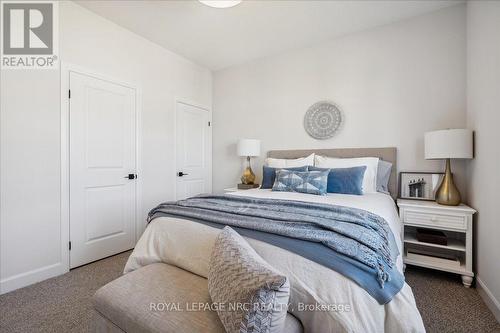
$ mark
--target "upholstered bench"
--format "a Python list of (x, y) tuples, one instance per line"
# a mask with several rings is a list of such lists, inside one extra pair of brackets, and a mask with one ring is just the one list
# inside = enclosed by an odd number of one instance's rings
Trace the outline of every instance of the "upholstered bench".
[[(171, 265), (158, 263), (146, 266), (138, 270), (129, 273), (109, 283), (97, 291), (94, 297), (94, 306), (96, 314), (93, 324), (95, 332), (159, 332), (192, 333), (201, 332), (205, 333), (218, 332), (225, 332), (216, 311), (206, 310), (197, 310), (191, 305), (204, 304), (210, 304), (211, 300), (208, 290), (207, 279)], [(304, 332), (301, 323), (289, 313), (286, 318), (284, 333), (297, 333)]]

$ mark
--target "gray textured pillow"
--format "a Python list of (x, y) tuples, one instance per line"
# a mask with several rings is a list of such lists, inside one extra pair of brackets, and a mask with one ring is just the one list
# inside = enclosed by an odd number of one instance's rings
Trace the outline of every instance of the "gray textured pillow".
[(209, 292), (213, 302), (225, 306), (219, 306), (217, 312), (225, 328), (227, 333), (244, 333), (248, 332), (259, 333), (279, 333), (283, 331), (286, 315), (290, 289), (288, 278), (273, 268), (259, 256), (246, 240), (231, 228), (226, 226), (218, 236), (211, 256), (208, 277)]
[(378, 165), (377, 178), (377, 191), (380, 192), (384, 193), (389, 194), (389, 190), (388, 185), (391, 173), (392, 165), (392, 163), (386, 161), (380, 160), (379, 161)]

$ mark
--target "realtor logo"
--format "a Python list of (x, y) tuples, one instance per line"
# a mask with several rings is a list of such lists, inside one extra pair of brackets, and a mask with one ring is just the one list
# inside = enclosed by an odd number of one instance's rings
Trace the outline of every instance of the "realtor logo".
[(2, 20), (2, 44), (1, 63), (2, 69), (15, 69), (42, 68), (55, 69), (58, 67), (57, 44), (57, 3), (37, 1), (37, 2), (6, 1), (1, 3), (2, 12), (1, 16)]

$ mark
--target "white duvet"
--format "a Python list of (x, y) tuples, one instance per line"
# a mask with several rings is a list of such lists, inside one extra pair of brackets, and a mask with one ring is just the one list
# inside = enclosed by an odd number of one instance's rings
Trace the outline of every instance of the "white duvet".
[[(270, 264), (289, 277), (291, 286), (290, 311), (302, 322), (305, 332), (425, 332), (421, 317), (416, 305), (411, 288), (405, 283), (401, 291), (387, 305), (381, 305), (363, 289), (349, 279), (330, 269), (281, 248), (250, 238), (246, 238), (255, 250)], [(152, 263), (162, 262), (174, 265), (204, 277), (208, 276), (208, 265), (213, 245), (220, 230), (198, 223), (176, 218), (162, 217), (152, 221), (138, 242), (126, 265), (124, 274)], [(254, 189), (231, 193), (234, 195), (318, 202), (358, 208), (370, 211), (382, 217), (388, 222), (397, 242), (401, 254), (401, 227), (394, 201), (387, 194), (373, 193), (360, 196), (332, 194), (321, 196), (283, 192), (273, 192), (269, 190)], [(304, 309), (301, 304), (314, 304), (326, 306), (321, 310)], [(400, 253), (397, 262), (397, 267), (402, 273), (402, 258)]]

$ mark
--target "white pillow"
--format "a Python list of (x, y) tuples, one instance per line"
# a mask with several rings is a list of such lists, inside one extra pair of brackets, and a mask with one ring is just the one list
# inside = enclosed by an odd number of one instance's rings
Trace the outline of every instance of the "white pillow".
[(271, 158), (267, 158), (265, 162), (268, 167), (279, 168), (301, 167), (304, 166), (312, 166), (314, 165), (314, 161), (315, 155), (313, 152), (312, 154), (308, 156), (303, 158), (291, 159), (283, 159)]
[(322, 156), (316, 155), (315, 160), (315, 166), (321, 168), (347, 168), (361, 166), (366, 166), (366, 170), (364, 176), (362, 187), (363, 187), (363, 193), (372, 193), (377, 192), (376, 188), (377, 180), (377, 174), (379, 158), (373, 157), (351, 158), (333, 158)]

